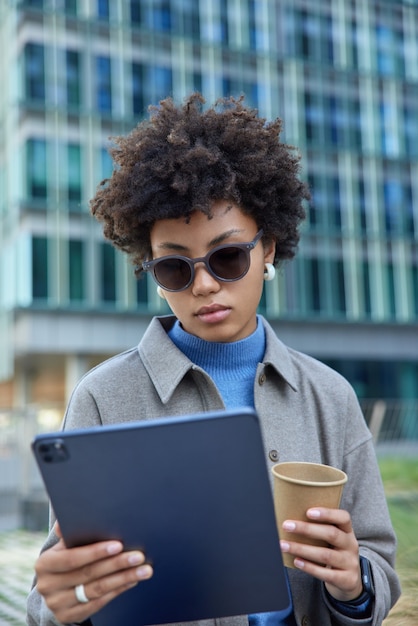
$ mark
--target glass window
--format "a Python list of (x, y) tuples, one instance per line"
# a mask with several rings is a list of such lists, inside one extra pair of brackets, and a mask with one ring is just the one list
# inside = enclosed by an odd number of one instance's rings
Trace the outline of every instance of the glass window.
[(109, 16), (109, 0), (97, 0), (97, 16), (101, 19), (108, 20)]
[(355, 98), (354, 100), (348, 103), (348, 111), (349, 117), (348, 121), (349, 125), (349, 143), (351, 147), (359, 149), (361, 152), (362, 148), (362, 136), (361, 113), (360, 102), (358, 98)]
[(78, 51), (66, 50), (66, 70), (67, 102), (68, 106), (78, 107), (80, 103), (80, 55)]
[(332, 63), (334, 60), (334, 35), (332, 18), (320, 15), (312, 9), (310, 11), (304, 10), (295, 10), (294, 15), (290, 14), (286, 16), (286, 45), (289, 53), (298, 55), (310, 61), (315, 61)]
[(418, 265), (412, 265), (411, 272), (412, 270), (412, 281), (413, 295), (413, 299), (415, 310), (415, 315), (417, 319), (418, 317)]
[(358, 42), (358, 28), (357, 24), (354, 19), (350, 24), (350, 39), (352, 60), (352, 65), (354, 69), (357, 69), (359, 65), (358, 50), (359, 47)]
[(255, 0), (248, 0), (248, 14), (249, 20), (248, 24), (249, 32), (249, 44), (251, 49), (256, 49), (257, 45), (257, 32), (256, 15), (256, 11)]
[(309, 173), (308, 178), (308, 182), (311, 194), (311, 199), (309, 203), (309, 223), (311, 227), (317, 226), (321, 222), (320, 216), (320, 212), (321, 202), (323, 202), (323, 198), (320, 189), (320, 178)]
[(266, 90), (265, 85), (244, 81), (242, 87), (242, 93), (244, 93), (246, 100), (246, 104), (251, 107), (258, 108), (262, 102), (267, 100), (266, 94)]
[(136, 282), (137, 292), (137, 302), (140, 306), (148, 303), (148, 281), (146, 276), (142, 275)]
[(70, 240), (68, 249), (69, 257), (69, 295), (70, 301), (82, 301), (84, 298), (84, 244), (82, 241)]
[(96, 57), (96, 102), (98, 110), (106, 113), (110, 113), (112, 109), (111, 77), (111, 63), (109, 57), (101, 56)]
[(323, 121), (324, 112), (320, 97), (316, 94), (311, 92), (305, 92), (305, 120), (306, 138), (308, 142), (319, 143), (324, 143), (324, 119)]
[(404, 231), (407, 236), (413, 237), (415, 232), (417, 242), (418, 240), (418, 222), (414, 223), (414, 206), (413, 189), (410, 181), (408, 180), (404, 185), (404, 227)]
[(246, 81), (242, 76), (234, 77), (224, 75), (222, 79), (222, 92), (224, 96), (230, 96), (239, 97), (244, 94), (246, 105), (250, 107), (258, 108), (259, 102), (263, 102), (262, 97), (259, 97), (259, 91), (263, 91), (264, 87), (261, 83), (259, 84)]
[(386, 316), (389, 317), (394, 318), (396, 314), (396, 302), (395, 279), (395, 275), (393, 262), (389, 261), (386, 265), (386, 285), (387, 289), (386, 291), (387, 295), (386, 302)]
[(148, 21), (150, 26), (157, 31), (170, 32), (172, 25), (172, 18), (169, 0), (153, 0), (152, 4), (149, 8), (151, 14)]
[(77, 14), (77, 0), (64, 0), (64, 10), (67, 15), (71, 15), (76, 16)]
[[(309, 204), (309, 217), (310, 225), (313, 230), (325, 233), (332, 233), (339, 232), (341, 225), (341, 209), (340, 182), (338, 177), (331, 174), (327, 175), (321, 173), (317, 174), (310, 174), (308, 180), (311, 192), (311, 201)], [(312, 154), (312, 158), (321, 158), (316, 154)]]
[(396, 121), (398, 117), (397, 108), (392, 103), (385, 101), (385, 94), (381, 93), (380, 109), (381, 131), (381, 147), (384, 155), (394, 157), (399, 156), (400, 150), (400, 145)]
[(327, 178), (327, 205), (329, 217), (329, 220), (332, 231), (340, 231), (342, 223), (341, 212), (341, 205), (340, 182), (339, 178), (336, 175), (331, 177)]
[(229, 39), (229, 34), (228, 11), (228, 0), (220, 0), (220, 32), (221, 42), (226, 45), (228, 45)]
[(222, 96), (227, 97), (234, 94), (234, 91), (232, 87), (232, 82), (229, 76), (224, 75), (222, 78)]
[(366, 198), (364, 178), (361, 176), (358, 181), (358, 204), (360, 212), (360, 223), (361, 229), (364, 233), (367, 229), (367, 213)]
[(46, 237), (34, 237), (32, 241), (32, 291), (34, 299), (46, 299), (48, 296), (48, 243)]
[[(351, 98), (346, 92), (342, 95), (332, 94), (324, 97), (327, 116), (323, 123), (326, 136), (330, 144), (341, 147), (342, 146), (359, 148), (361, 145), (361, 123), (360, 106), (358, 98)], [(352, 90), (353, 95), (356, 88), (354, 84)]]
[(391, 178), (386, 178), (383, 184), (385, 216), (385, 222), (386, 232), (391, 233), (402, 233), (404, 229), (404, 223), (403, 225), (405, 209), (404, 201), (404, 191), (402, 183), (399, 179)]
[(320, 312), (321, 308), (320, 278), (320, 261), (315, 258), (305, 258), (305, 269), (304, 273), (305, 283), (304, 287), (307, 298), (307, 306), (308, 312)]
[(150, 91), (147, 100), (154, 104), (158, 103), (159, 100), (168, 96), (172, 93), (172, 69), (168, 67), (157, 66), (153, 66), (144, 66), (144, 76), (143, 85), (147, 87)]
[(418, 86), (414, 85), (409, 88), (405, 95), (405, 100), (403, 120), (403, 129), (405, 141), (405, 147), (408, 157), (418, 158)]
[(101, 297), (104, 302), (116, 302), (116, 274), (115, 251), (114, 247), (106, 242), (101, 245)]
[(79, 145), (75, 144), (69, 144), (67, 149), (68, 159), (68, 201), (71, 203), (80, 203), (82, 195), (82, 178), (81, 155), (81, 149)]
[(44, 0), (25, 0), (23, 4), (32, 8), (38, 8), (43, 9), (44, 5)]
[(329, 123), (328, 127), (330, 144), (337, 145), (343, 143), (344, 135), (344, 126), (343, 103), (342, 99), (334, 95), (329, 97), (329, 101), (328, 105), (329, 111)]
[(141, 22), (142, 15), (141, 8), (141, 0), (130, 0), (130, 18), (132, 23), (135, 24), (140, 24)]
[(346, 313), (346, 305), (345, 284), (344, 265), (341, 259), (331, 263), (331, 276), (332, 274), (330, 294), (333, 300), (333, 309), (332, 313)]
[(332, 17), (323, 17), (321, 25), (321, 43), (322, 41), (321, 49), (322, 47), (321, 54), (322, 58), (325, 59), (331, 63), (334, 61), (334, 50), (333, 27)]
[(183, 31), (183, 35), (191, 38), (196, 40), (200, 40), (200, 25), (199, 2), (196, 2), (196, 0), (183, 0), (182, 7)]
[(46, 141), (39, 139), (29, 139), (27, 143), (27, 154), (26, 152), (27, 162), (26, 166), (27, 174), (27, 190), (29, 198), (38, 199), (47, 199), (47, 164)]
[(193, 81), (192, 90), (202, 92), (202, 75), (200, 72), (196, 72), (194, 73), (193, 74)]
[(132, 111), (134, 115), (142, 115), (145, 109), (143, 87), (143, 68), (142, 64), (133, 62), (132, 65)]
[(370, 266), (368, 260), (365, 260), (363, 264), (363, 270), (362, 274), (363, 282), (363, 299), (364, 313), (367, 317), (371, 317), (371, 299), (370, 276)]
[[(356, 392), (360, 398), (384, 398), (388, 399), (405, 397), (402, 388), (402, 381), (404, 378), (401, 374), (401, 370), (404, 370), (406, 363), (398, 362), (367, 361), (367, 360), (358, 361), (348, 360), (331, 360), (325, 359), (324, 362), (343, 375), (353, 386)], [(416, 381), (416, 366), (412, 363), (412, 375)]]
[(299, 16), (300, 40), (299, 53), (300, 51), (301, 56), (307, 59), (316, 59), (318, 56), (317, 51), (320, 32), (320, 25), (318, 16), (310, 14), (306, 11), (301, 11)]
[(285, 54), (291, 56), (296, 56), (298, 51), (297, 49), (296, 28), (296, 16), (293, 9), (287, 6), (283, 8), (284, 13), (282, 14), (278, 13), (278, 33), (283, 29), (284, 37), (284, 46)]
[(30, 99), (44, 101), (45, 99), (45, 79), (44, 56), (44, 48), (42, 44), (28, 43), (25, 47), (24, 53), (25, 59), (25, 96)]
[(379, 22), (376, 26), (376, 50), (377, 58), (376, 62), (378, 73), (385, 75), (404, 75), (404, 69), (403, 42), (403, 36), (401, 30), (396, 30), (392, 24), (390, 16), (383, 22)]
[(102, 148), (100, 152), (100, 179), (102, 180), (108, 178), (112, 175), (113, 169), (113, 163), (112, 158), (107, 148)]

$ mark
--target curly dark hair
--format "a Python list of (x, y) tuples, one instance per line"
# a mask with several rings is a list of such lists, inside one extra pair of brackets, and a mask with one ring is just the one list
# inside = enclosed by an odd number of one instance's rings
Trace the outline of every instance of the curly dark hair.
[(115, 145), (109, 151), (116, 165), (111, 177), (102, 181), (91, 203), (92, 214), (104, 224), (104, 236), (118, 248), (128, 253), (136, 267), (137, 275), (142, 271), (142, 261), (151, 256), (150, 229), (157, 220), (184, 217), (187, 221), (196, 209), (210, 216), (212, 202), (219, 200), (226, 200), (235, 203), (246, 213), (253, 217), (259, 228), (263, 228), (265, 240), (276, 240), (276, 262), (294, 257), (299, 238), (299, 226), (305, 215), (303, 200), (309, 198), (308, 187), (298, 178), (300, 157), (296, 149), (279, 141), (282, 123), (279, 118), (271, 122), (257, 116), (257, 111), (244, 106), (242, 97), (220, 99), (211, 107), (204, 111), (204, 98), (198, 93), (192, 93), (180, 107), (169, 97), (150, 109), (150, 118), (141, 122), (128, 135), (113, 138)]

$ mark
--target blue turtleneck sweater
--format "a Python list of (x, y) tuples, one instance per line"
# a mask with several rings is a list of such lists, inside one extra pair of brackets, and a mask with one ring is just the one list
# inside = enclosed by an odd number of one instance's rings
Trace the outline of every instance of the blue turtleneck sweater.
[(265, 350), (265, 335), (262, 323), (258, 321), (256, 331), (245, 339), (230, 343), (210, 342), (199, 338), (184, 331), (177, 320), (168, 334), (174, 343), (194, 364), (200, 367), (208, 373), (215, 383), (222, 397), (227, 408), (237, 408), (245, 406), (254, 407), (254, 382), (257, 366), (262, 361)]

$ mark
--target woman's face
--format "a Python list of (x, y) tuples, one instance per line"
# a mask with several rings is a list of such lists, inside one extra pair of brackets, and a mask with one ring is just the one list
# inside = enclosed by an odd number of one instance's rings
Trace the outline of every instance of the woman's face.
[[(185, 331), (207, 341), (222, 342), (231, 342), (243, 339), (256, 330), (256, 312), (262, 294), (264, 266), (266, 262), (272, 263), (274, 258), (274, 243), (265, 248), (260, 240), (250, 254), (250, 266), (246, 276), (234, 282), (224, 282), (213, 277), (207, 270), (203, 263), (196, 263), (194, 282), (186, 289), (179, 292), (163, 291), (166, 300)], [(256, 236), (258, 229), (255, 220), (242, 212), (238, 206), (227, 201), (218, 201), (213, 204), (211, 220), (200, 211), (194, 212), (188, 224), (184, 218), (159, 220), (153, 226), (150, 236), (153, 259), (173, 254), (181, 255), (190, 258), (203, 257), (214, 247), (225, 244), (251, 242)]]

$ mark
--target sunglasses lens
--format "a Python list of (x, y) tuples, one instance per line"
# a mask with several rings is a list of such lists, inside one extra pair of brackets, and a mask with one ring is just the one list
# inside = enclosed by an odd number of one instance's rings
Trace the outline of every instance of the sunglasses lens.
[(159, 261), (154, 267), (154, 274), (156, 279), (162, 287), (174, 291), (184, 289), (191, 279), (191, 268), (188, 263), (181, 259), (171, 258), (170, 258)]
[(212, 254), (209, 259), (209, 264), (211, 269), (215, 275), (224, 280), (236, 280), (242, 277), (249, 270), (249, 256), (246, 251), (240, 248), (232, 246), (226, 246), (226, 247), (219, 249)]

